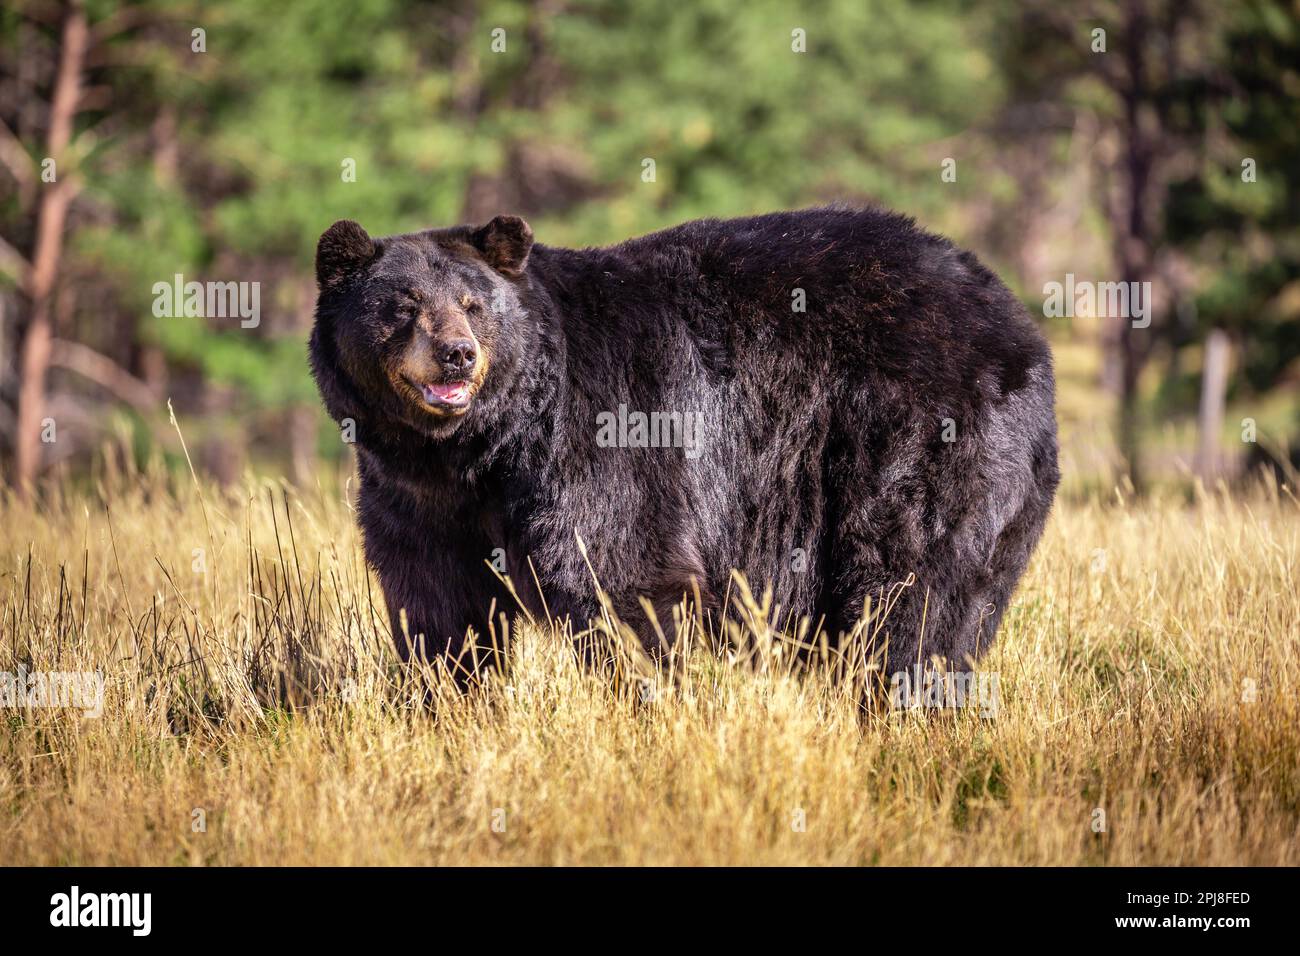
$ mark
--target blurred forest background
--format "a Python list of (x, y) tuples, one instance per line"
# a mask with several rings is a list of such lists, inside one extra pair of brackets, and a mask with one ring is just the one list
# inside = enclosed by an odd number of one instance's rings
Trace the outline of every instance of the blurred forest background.
[[(1066, 489), (1079, 492), (1239, 478), (1262, 463), (1296, 456), (1300, 411), (1300, 0), (970, 3), (953, 0), (522, 2), (331, 0), (115, 3), (102, 0), (16, 0), (0, 11), (0, 459), (7, 484), (22, 490), (48, 478), (79, 481), (160, 458), (184, 468), (184, 451), (167, 415), (171, 400), (196, 467), (228, 483), (253, 470), (331, 486), (350, 469), (347, 447), (320, 408), (304, 357), (314, 300), (314, 241), (335, 218), (355, 218), (375, 235), (522, 213), (548, 245), (602, 245), (694, 217), (738, 215), (837, 200), (891, 205), (976, 252), (1001, 274), (1048, 330), (1057, 351)], [(1045, 285), (1066, 279), (1152, 282), (1154, 310), (1149, 328), (1096, 315), (1044, 318)], [(180, 273), (187, 281), (260, 282), (261, 320), (155, 317), (153, 286)]]

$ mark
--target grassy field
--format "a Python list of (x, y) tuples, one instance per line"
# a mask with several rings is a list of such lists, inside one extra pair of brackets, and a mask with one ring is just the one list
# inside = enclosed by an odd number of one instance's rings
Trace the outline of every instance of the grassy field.
[(379, 594), (365, 574), (353, 518), (343, 498), (261, 485), (224, 493), (160, 475), (103, 476), (94, 492), (0, 506), (2, 535), (0, 671), (102, 671), (107, 680), (102, 717), (49, 707), (0, 709), (0, 860), (13, 864), (443, 864), (460, 863), (829, 864), (1298, 864), (1300, 853), (1300, 506), (1284, 487), (1246, 498), (1061, 501), (985, 668), (999, 676), (999, 712), (865, 713), (830, 661), (798, 673), (753, 606), (740, 610), (732, 632), (741, 655), (694, 649), (677, 674), (647, 697), (644, 683), (595, 675), (575, 665), (563, 637), (518, 620), (509, 667), (479, 690), (457, 695), (437, 674), (401, 669), (392, 658)]

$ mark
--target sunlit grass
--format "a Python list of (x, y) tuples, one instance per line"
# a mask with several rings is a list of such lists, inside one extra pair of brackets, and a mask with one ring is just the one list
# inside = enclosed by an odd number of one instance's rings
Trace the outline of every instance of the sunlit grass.
[(737, 610), (732, 652), (697, 641), (686, 662), (654, 686), (578, 665), (565, 637), (513, 620), (508, 667), (466, 694), (436, 673), (405, 670), (393, 661), (380, 594), (363, 567), (354, 519), (342, 499), (260, 483), (229, 494), (205, 488), (202, 505), (188, 479), (123, 474), (86, 498), (51, 490), (40, 504), (1, 503), (0, 671), (103, 671), (108, 681), (103, 717), (46, 709), (0, 710), (0, 861), (23, 864), (362, 864), (379, 863), (1298, 864), (1300, 850), (1300, 507), (1284, 488), (1243, 499), (1061, 502), (984, 668), (1000, 675), (999, 714), (987, 720), (974, 711), (903, 715), (862, 709), (856, 690), (824, 664), (799, 671), (751, 606)]

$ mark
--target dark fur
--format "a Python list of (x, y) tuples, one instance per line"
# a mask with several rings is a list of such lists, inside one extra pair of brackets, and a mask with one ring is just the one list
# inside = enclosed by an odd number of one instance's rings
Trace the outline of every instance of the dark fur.
[[(486, 564), (503, 547), (512, 579), (537, 611), (530, 556), (550, 611), (584, 625), (598, 610), (593, 583), (573, 536), (581, 533), (597, 576), (625, 620), (644, 624), (638, 594), (665, 608), (697, 584), (707, 604), (722, 599), (733, 567), (772, 591), (782, 613), (824, 620), (832, 639), (911, 573), (916, 576), (887, 619), (889, 672), (937, 655), (960, 665), (989, 645), (1044, 525), (1058, 480), (1050, 350), (1019, 302), (973, 255), (887, 211), (827, 208), (724, 221), (700, 220), (610, 247), (577, 251), (536, 245), (522, 219), (372, 240), (354, 223), (337, 223), (321, 240), (317, 261), (321, 292), (311, 344), (312, 368), (334, 419), (355, 419), (365, 551), (382, 584), (400, 651), (408, 656), (397, 613), (405, 607), (411, 636), (424, 635), (426, 653), (460, 651), (468, 627), (485, 636), (489, 607), (515, 609)], [(500, 307), (471, 313), (468, 321), (492, 360), (469, 412), (449, 421), (420, 412), (378, 370), (468, 295), (490, 302), (495, 292)], [(700, 412), (706, 420), (701, 456), (690, 461), (681, 448), (598, 448), (596, 416), (625, 403), (631, 410)], [(422, 304), (425, 326), (413, 324), (408, 292)], [(806, 313), (791, 310), (795, 288), (806, 290)], [(954, 422), (956, 442), (942, 440), (946, 418)]]

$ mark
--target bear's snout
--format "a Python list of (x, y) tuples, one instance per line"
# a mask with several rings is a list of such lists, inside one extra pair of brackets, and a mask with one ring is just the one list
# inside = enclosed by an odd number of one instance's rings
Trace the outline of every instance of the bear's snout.
[(443, 370), (449, 378), (456, 378), (467, 375), (474, 369), (477, 357), (477, 351), (473, 341), (462, 338), (443, 345), (437, 349)]
[(407, 388), (418, 394), (420, 406), (439, 415), (458, 414), (465, 410), (482, 379), (484, 360), (483, 351), (464, 316), (454, 313), (441, 315), (441, 322), (434, 316), (425, 314), (417, 323), (410, 340), (400, 355), (397, 372), (402, 382), (398, 387), (399, 392), (406, 392)]

